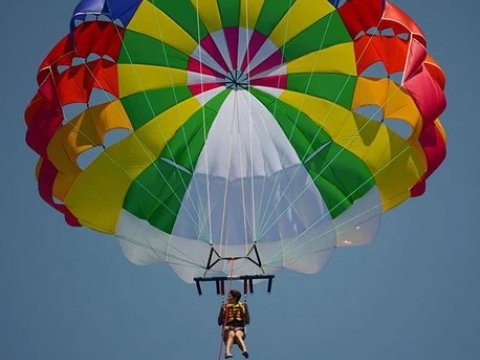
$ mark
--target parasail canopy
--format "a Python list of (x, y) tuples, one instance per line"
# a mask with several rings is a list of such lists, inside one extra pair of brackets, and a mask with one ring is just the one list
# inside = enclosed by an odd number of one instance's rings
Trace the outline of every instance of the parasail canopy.
[(118, 236), (125, 255), (136, 264), (166, 262), (188, 283), (198, 276), (271, 274), (282, 267), (311, 274), (323, 269), (334, 247), (367, 244), (373, 239), (382, 213), (423, 192), (426, 180), (445, 158), (445, 135), (438, 118), (445, 106), (443, 71), (427, 52), (425, 36), (412, 19), (395, 5), (379, 0), (321, 1), (315, 0), (84, 0), (74, 9), (69, 32), (43, 60), (38, 73), (38, 91), (26, 109), (27, 144), (41, 156), (36, 170), (41, 197), (65, 216), (67, 223)]

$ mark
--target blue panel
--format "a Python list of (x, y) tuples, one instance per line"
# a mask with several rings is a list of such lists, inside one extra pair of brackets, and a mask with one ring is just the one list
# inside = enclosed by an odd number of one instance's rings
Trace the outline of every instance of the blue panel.
[(120, 19), (123, 25), (126, 27), (130, 21), (138, 7), (143, 0), (117, 0), (113, 1), (111, 0), (107, 0), (108, 5), (110, 14), (112, 19)]
[(82, 0), (76, 7), (73, 13), (70, 25), (71, 29), (73, 29), (75, 20), (84, 20), (87, 14), (102, 15), (107, 16), (114, 21), (119, 19), (125, 27), (133, 16), (134, 13), (138, 7), (142, 0)]
[(338, 3), (339, 4), (341, 0), (329, 0), (329, 1), (333, 6), (338, 7)]
[(106, 0), (82, 0), (76, 7), (72, 15), (71, 24), (71, 30), (74, 26), (74, 21), (77, 19), (84, 19), (87, 14), (100, 14), (105, 13), (106, 4)]

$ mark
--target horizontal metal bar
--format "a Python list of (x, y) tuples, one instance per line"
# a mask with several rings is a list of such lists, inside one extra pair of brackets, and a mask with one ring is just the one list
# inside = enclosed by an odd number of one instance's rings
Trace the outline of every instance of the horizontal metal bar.
[(193, 280), (196, 282), (203, 282), (216, 281), (237, 280), (248, 280), (252, 279), (253, 280), (268, 279), (272, 279), (276, 276), (274, 275), (243, 275), (239, 276), (229, 276), (207, 277), (195, 277)]
[(201, 282), (215, 282), (217, 295), (225, 295), (224, 281), (243, 280), (244, 284), (244, 294), (247, 294), (249, 291), (252, 295), (254, 293), (254, 289), (253, 280), (258, 280), (267, 279), (268, 281), (267, 291), (270, 293), (271, 292), (272, 282), (275, 275), (242, 275), (240, 276), (229, 276), (207, 277), (196, 277), (192, 280), (194, 280), (196, 284), (198, 295), (202, 296)]

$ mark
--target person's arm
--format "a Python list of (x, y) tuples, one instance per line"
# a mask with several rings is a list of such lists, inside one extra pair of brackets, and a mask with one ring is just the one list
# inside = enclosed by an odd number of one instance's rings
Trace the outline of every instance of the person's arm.
[(244, 323), (246, 324), (250, 324), (250, 316), (247, 304), (245, 302), (244, 304), (244, 312), (245, 310), (244, 319)]
[(220, 326), (224, 324), (224, 305), (222, 304), (220, 308), (219, 314), (218, 317), (218, 325)]

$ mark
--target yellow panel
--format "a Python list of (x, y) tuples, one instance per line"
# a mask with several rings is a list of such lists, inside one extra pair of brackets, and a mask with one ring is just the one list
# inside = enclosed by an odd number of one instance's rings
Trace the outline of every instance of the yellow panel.
[(287, 74), (298, 73), (312, 73), (316, 72), (331, 73), (341, 73), (356, 76), (357, 73), (355, 61), (355, 57), (353, 43), (344, 43), (323, 49), (306, 55), (296, 59), (287, 64)]
[(254, 29), (257, 21), (262, 9), (265, 0), (241, 0), (240, 17), (240, 26), (245, 28)]
[(410, 139), (412, 141), (417, 141), (423, 124), (421, 115), (411, 96), (402, 90), (393, 80), (385, 79), (371, 79), (363, 77), (359, 77), (357, 81), (352, 107), (354, 109), (358, 108), (365, 105), (375, 105), (381, 107), (385, 118), (400, 119), (411, 125), (413, 130)]
[(54, 183), (53, 190), (53, 194), (62, 201), (68, 192), (75, 178), (80, 174), (81, 170), (78, 166), (76, 160), (81, 153), (94, 147), (102, 145), (106, 133), (111, 130), (120, 128), (127, 129), (132, 129), (131, 125), (120, 101), (117, 100), (111, 103), (102, 104), (87, 109), (57, 131), (48, 146), (47, 150), (48, 158), (54, 165), (58, 169), (59, 173)]
[(43, 158), (39, 158), (39, 159), (36, 165), (35, 170), (35, 176), (37, 181), (38, 181), (41, 168), (43, 164), (44, 159)]
[(188, 75), (187, 71), (171, 68), (159, 66), (145, 65), (119, 64), (118, 67), (120, 81), (119, 82), (120, 97), (125, 97), (132, 94), (149, 90), (170, 87), (178, 85), (187, 85)]
[(277, 47), (281, 48), (287, 42), (314, 23), (328, 14), (333, 12), (335, 9), (329, 2), (316, 0), (297, 0), (292, 6), (273, 31), (269, 38)]
[(80, 168), (77, 174), (71, 173), (58, 173), (54, 181), (53, 190), (53, 196), (62, 201), (63, 201), (70, 190), (74, 182), (77, 177), (81, 172)]
[(281, 100), (301, 110), (326, 131), (332, 138), (334, 142), (343, 147), (364, 161), (373, 176), (381, 194), (383, 210), (387, 210), (397, 205), (409, 196), (409, 190), (417, 181), (426, 170), (424, 155), (416, 146), (412, 146), (405, 140), (391, 131), (384, 125), (378, 122), (369, 120), (362, 116), (353, 113), (335, 104), (330, 103), (326, 100), (285, 90), (280, 97)]
[(63, 132), (59, 129), (48, 145), (47, 151), (49, 159), (55, 166), (59, 172), (55, 178), (52, 192), (55, 197), (63, 201), (71, 186), (76, 177), (81, 173), (81, 169), (77, 165), (75, 160), (72, 160), (67, 152), (63, 142)]
[(441, 123), (439, 118), (437, 118), (434, 122), (435, 126), (439, 132), (442, 138), (446, 145), (447, 142), (447, 139), (446, 132), (442, 124)]
[(159, 155), (167, 142), (175, 133), (201, 106), (195, 98), (191, 98), (167, 110), (137, 130), (134, 134), (107, 149), (78, 177), (65, 200), (68, 207), (79, 220), (81, 224), (96, 230), (114, 234), (118, 218), (123, 205), (124, 198), (131, 184)]
[(156, 7), (151, 3), (143, 0), (135, 15), (132, 19), (128, 26), (128, 29), (134, 31), (147, 35), (164, 42), (188, 55), (189, 55), (193, 52), (197, 45), (196, 41), (173, 20), (167, 15)]
[(191, 0), (191, 2), (196, 9), (202, 21), (209, 32), (214, 32), (222, 29), (222, 24), (220, 14), (217, 3), (217, 0)]
[[(68, 173), (76, 173), (79, 169), (76, 163), (76, 157), (71, 155), (67, 147), (64, 143), (64, 138), (65, 134), (63, 128), (60, 128), (55, 134), (49, 143), (47, 149), (48, 158), (56, 168), (60, 171)], [(93, 144), (84, 144), (84, 141), (79, 141), (78, 147), (84, 149), (83, 151), (87, 150), (92, 147), (97, 145), (94, 144), (98, 142), (98, 138), (95, 134), (95, 140), (91, 140)], [(76, 132), (74, 133), (80, 138), (84, 137)], [(73, 127), (69, 127), (71, 128), (73, 133)]]

